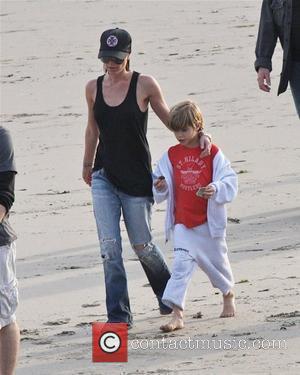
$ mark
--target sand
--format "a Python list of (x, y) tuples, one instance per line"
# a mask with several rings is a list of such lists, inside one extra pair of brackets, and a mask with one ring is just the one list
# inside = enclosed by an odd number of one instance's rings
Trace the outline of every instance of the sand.
[[(299, 270), (297, 260), (300, 244), (300, 170), (299, 123), (289, 90), (280, 97), (276, 96), (282, 57), (280, 46), (275, 52), (271, 94), (258, 91), (253, 62), (261, 1), (34, 1), (19, 1), (1, 1), (1, 102), (2, 124), (10, 129), (14, 139), (18, 169), (16, 196), (11, 221), (18, 233), (18, 270), (20, 297), (18, 316), (22, 337), (17, 375), (74, 374), (299, 374)], [(103, 274), (89, 188), (81, 180), (84, 131), (88, 119), (84, 95), (86, 82), (102, 74), (102, 67), (97, 57), (100, 32), (112, 26), (125, 27), (133, 36), (132, 68), (157, 78), (169, 105), (187, 98), (195, 100), (203, 110), (207, 131), (212, 133), (214, 141), (230, 159), (239, 176), (239, 197), (229, 206), (228, 243), (231, 262), (236, 281), (237, 316), (232, 319), (219, 319), (222, 297), (200, 270), (195, 273), (188, 291), (184, 329), (170, 334), (161, 333), (158, 328), (170, 318), (159, 316), (158, 307), (143, 272), (132, 251), (123, 227), (124, 255), (135, 325), (129, 333), (129, 363), (92, 363), (91, 358), (91, 321), (105, 322), (105, 296)], [(173, 136), (150, 111), (148, 137), (154, 163), (169, 146), (175, 143)], [(172, 266), (172, 246), (163, 242), (164, 205), (153, 208), (153, 235)], [(182, 349), (144, 348), (150, 343), (144, 340), (173, 341)], [(208, 339), (212, 348), (185, 349), (185, 340), (197, 340)], [(219, 347), (224, 340), (241, 341), (239, 350)], [(142, 343), (143, 349), (136, 349), (136, 342)]]

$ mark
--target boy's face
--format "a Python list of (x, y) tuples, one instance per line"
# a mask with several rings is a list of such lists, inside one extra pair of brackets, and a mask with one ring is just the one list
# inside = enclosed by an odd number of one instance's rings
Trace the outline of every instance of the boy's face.
[(197, 129), (191, 126), (189, 126), (185, 128), (185, 129), (173, 131), (174, 134), (176, 138), (179, 142), (181, 144), (184, 146), (189, 147), (197, 147), (195, 146), (199, 145), (199, 138)]

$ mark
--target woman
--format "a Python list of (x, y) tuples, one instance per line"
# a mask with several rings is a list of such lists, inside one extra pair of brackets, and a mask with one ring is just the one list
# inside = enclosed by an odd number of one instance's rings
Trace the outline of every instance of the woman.
[[(85, 150), (83, 164), (83, 179), (92, 189), (93, 205), (104, 268), (106, 291), (106, 302), (108, 322), (124, 322), (131, 326), (132, 322), (127, 286), (127, 281), (122, 256), (122, 248), (120, 230), (120, 217), (122, 212), (130, 242), (140, 261), (158, 301), (161, 314), (168, 314), (173, 311), (160, 301), (170, 275), (169, 271), (161, 251), (152, 241), (150, 221), (153, 201), (152, 192), (151, 159), (146, 136), (149, 104), (163, 123), (167, 125), (169, 114), (169, 109), (163, 97), (160, 87), (154, 78), (129, 70), (129, 59), (131, 51), (131, 37), (127, 31), (117, 28), (104, 31), (100, 39), (99, 57), (104, 65), (105, 74), (87, 83), (86, 96), (88, 107), (88, 122), (85, 135)], [(209, 153), (210, 141), (203, 135), (201, 138), (204, 154)]]

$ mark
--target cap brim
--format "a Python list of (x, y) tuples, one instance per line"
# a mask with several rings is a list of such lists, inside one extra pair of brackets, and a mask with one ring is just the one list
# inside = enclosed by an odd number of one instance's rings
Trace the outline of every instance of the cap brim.
[(124, 60), (129, 53), (127, 52), (111, 50), (100, 50), (98, 56), (98, 58), (107, 57), (114, 57), (119, 59)]

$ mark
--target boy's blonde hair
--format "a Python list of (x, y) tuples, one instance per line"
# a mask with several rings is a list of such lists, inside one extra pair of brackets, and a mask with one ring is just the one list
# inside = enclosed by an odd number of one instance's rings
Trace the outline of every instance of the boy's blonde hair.
[(193, 102), (189, 100), (187, 100), (179, 103), (172, 107), (170, 111), (170, 115), (169, 119), (168, 126), (172, 131), (184, 130), (188, 127), (192, 127), (198, 130), (202, 130), (204, 126), (204, 121), (199, 107)]

